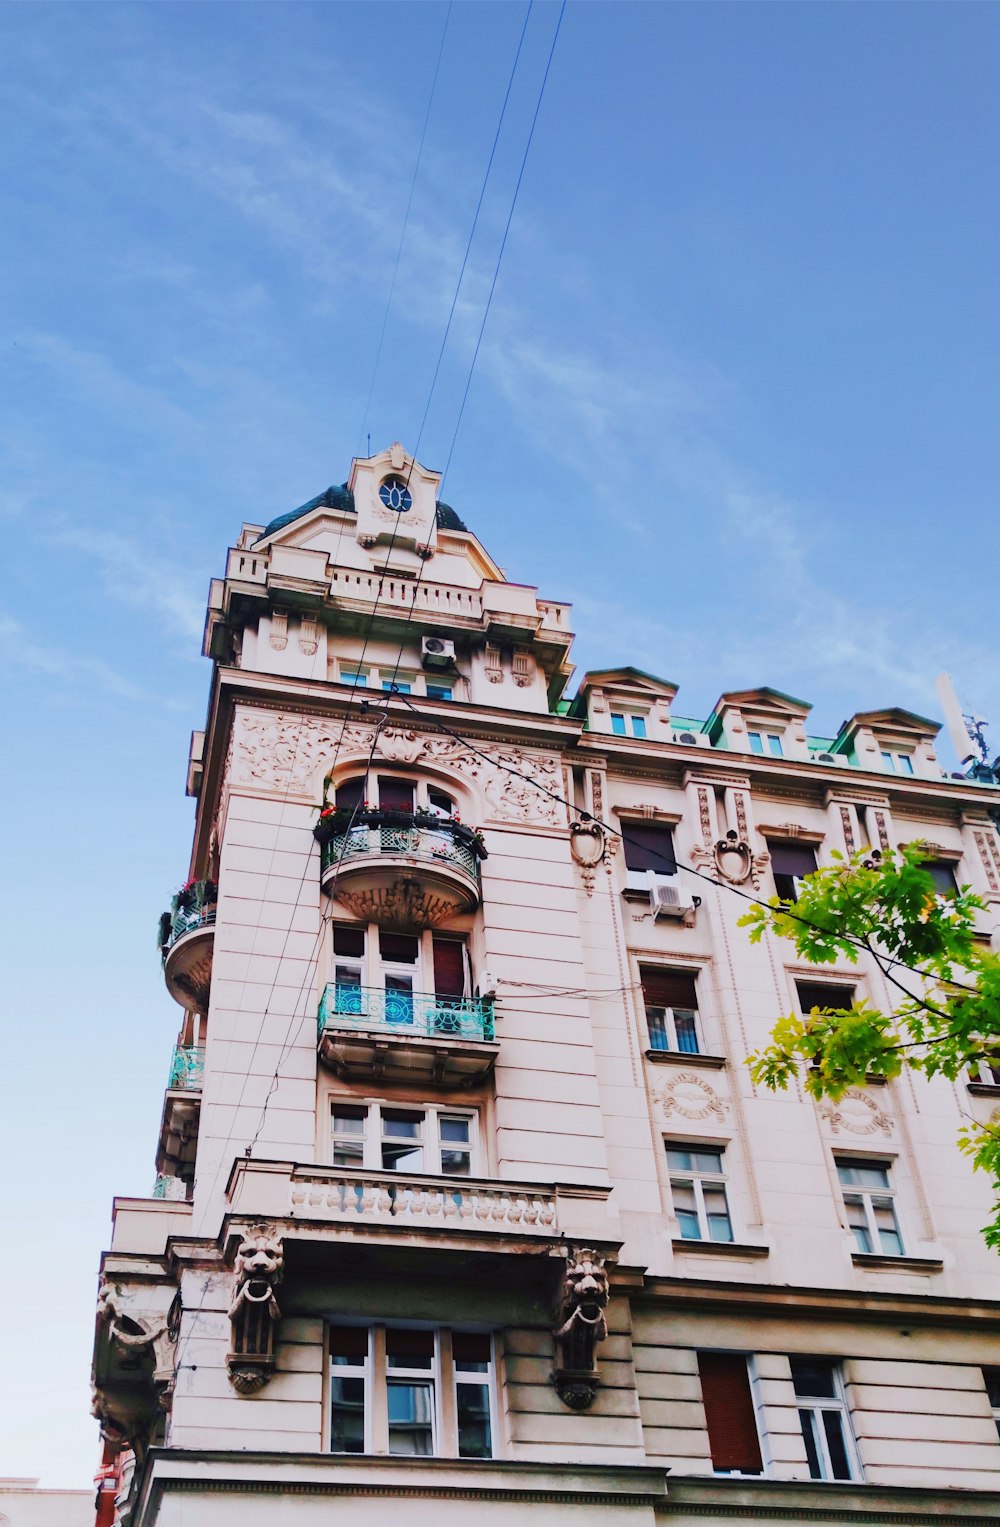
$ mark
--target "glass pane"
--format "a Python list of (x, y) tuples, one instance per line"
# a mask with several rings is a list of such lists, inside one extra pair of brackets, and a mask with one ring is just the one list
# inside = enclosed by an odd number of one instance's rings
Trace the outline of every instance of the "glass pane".
[(631, 717), (633, 736), (637, 738), (645, 738), (647, 735), (646, 723), (644, 717), (636, 715)]
[(331, 1383), (331, 1448), (333, 1452), (348, 1453), (363, 1453), (365, 1449), (365, 1382), (363, 1378), (333, 1376)]
[(691, 1152), (683, 1148), (667, 1145), (666, 1150), (669, 1167), (675, 1170), (692, 1170), (693, 1164)]
[(873, 1198), (872, 1205), (882, 1253), (886, 1255), (903, 1255), (903, 1246), (891, 1200)]
[(988, 1368), (983, 1370), (984, 1379), (991, 1408), (1000, 1410), (1000, 1368)]
[(464, 1372), (488, 1372), (491, 1356), (491, 1340), (488, 1334), (454, 1332), (452, 1338), (453, 1361), (457, 1370)]
[(882, 751), (881, 756), (884, 766), (889, 772), (894, 772), (893, 755), (887, 751)]
[(347, 670), (341, 669), (341, 682), (359, 687), (367, 687), (367, 675), (354, 670)]
[(791, 1359), (791, 1370), (796, 1395), (801, 1397), (820, 1398), (837, 1398), (834, 1373), (834, 1364), (826, 1359), (807, 1357), (796, 1357)]
[(624, 715), (611, 713), (611, 725), (613, 734), (621, 736), (626, 736), (626, 727)]
[(386, 1330), (386, 1341), (387, 1363), (389, 1368), (429, 1369), (433, 1366), (434, 1352), (434, 1332), (430, 1330), (391, 1327)]
[(424, 1155), (422, 1147), (383, 1141), (382, 1152), (382, 1167), (386, 1170), (419, 1173), (424, 1171)]
[(433, 1389), (430, 1382), (404, 1382), (389, 1379), (387, 1393), (388, 1405), (389, 1454), (394, 1455), (417, 1456), (431, 1456), (433, 1452)]
[(873, 1188), (885, 1188), (889, 1187), (887, 1167), (861, 1160), (850, 1160), (840, 1159), (837, 1163), (838, 1174), (841, 1182), (850, 1186)]
[(333, 1113), (333, 1125), (334, 1133), (338, 1135), (348, 1135), (363, 1136), (365, 1128), (365, 1110), (346, 1112), (335, 1109)]
[(364, 928), (342, 925), (334, 925), (333, 935), (334, 945), (334, 950), (337, 955), (348, 957), (363, 958), (365, 951), (365, 932)]
[(411, 1140), (418, 1139), (422, 1136), (423, 1114), (383, 1110), (382, 1117), (383, 1133), (387, 1138)]
[(387, 691), (394, 690), (399, 693), (406, 694), (411, 694), (411, 685), (398, 679), (396, 681), (386, 680), (382, 680), (382, 687), (383, 691)]
[(843, 1416), (839, 1410), (823, 1410), (821, 1414), (830, 1460), (833, 1480), (847, 1480), (851, 1478), (851, 1472), (845, 1436)]
[(675, 1211), (682, 1239), (703, 1240), (699, 1221), (696, 1213), (676, 1208)]
[(769, 734), (767, 740), (770, 754), (775, 757), (783, 757), (782, 740), (780, 736), (773, 735)]
[(447, 700), (451, 700), (453, 693), (452, 687), (432, 684), (427, 684), (426, 689), (426, 693), (429, 698)]
[(663, 1008), (645, 1007), (651, 1049), (666, 1052), (669, 1048), (669, 1042), (665, 1019), (665, 1012)]
[(363, 1141), (348, 1139), (335, 1139), (333, 1149), (333, 1166), (359, 1169), (364, 1166), (364, 1146)]
[(764, 747), (762, 735), (759, 732), (749, 731), (748, 736), (752, 752), (756, 754), (764, 754)]
[(800, 1408), (799, 1415), (807, 1456), (810, 1479), (820, 1479), (824, 1478), (815, 1428), (816, 1418), (812, 1411)]
[(710, 1239), (716, 1242), (732, 1242), (733, 1238), (731, 1223), (724, 1189), (720, 1187), (712, 1187), (704, 1186), (704, 1201)]
[(338, 965), (335, 971), (336, 992), (335, 997), (335, 1012), (345, 1014), (360, 1014), (363, 1010), (362, 991), (360, 981), (360, 973), (355, 969)]
[(873, 1250), (863, 1198), (853, 1195), (845, 1195), (845, 1205), (849, 1227), (854, 1235), (858, 1250), (864, 1253), (869, 1253)]
[(450, 796), (438, 789), (431, 787), (428, 792), (429, 809), (436, 815), (443, 817), (450, 817), (454, 808), (454, 804)]
[(722, 1173), (722, 1150), (710, 1150), (700, 1149), (691, 1153), (695, 1169), (700, 1172), (709, 1172)]
[(470, 1119), (462, 1117), (442, 1116), (439, 1122), (441, 1141), (448, 1141), (468, 1143), (470, 1138)]
[(380, 928), (379, 939), (381, 957), (383, 961), (390, 963), (415, 964), (418, 958), (419, 942), (415, 936), (390, 932)]
[(332, 1326), (329, 1333), (331, 1362), (335, 1364), (358, 1366), (362, 1366), (367, 1358), (368, 1350), (368, 1332), (366, 1328), (356, 1327)]
[(487, 1384), (457, 1383), (456, 1388), (459, 1443), (459, 1456), (465, 1458), (490, 1458), (492, 1454), (489, 1397), (489, 1388)]
[(441, 1169), (443, 1174), (452, 1176), (456, 1175), (467, 1176), (471, 1174), (471, 1156), (468, 1150), (442, 1148), (441, 1157)]
[(912, 775), (914, 771), (912, 756), (904, 753), (898, 755), (899, 771), (902, 773)]
[(385, 1014), (387, 1023), (407, 1025), (412, 1024), (414, 1015), (412, 981), (409, 977), (386, 976), (385, 993)]
[(681, 1009), (674, 1009), (673, 1015), (678, 1051), (684, 1053), (699, 1053), (699, 1048), (696, 1025), (696, 1016), (693, 1011)]

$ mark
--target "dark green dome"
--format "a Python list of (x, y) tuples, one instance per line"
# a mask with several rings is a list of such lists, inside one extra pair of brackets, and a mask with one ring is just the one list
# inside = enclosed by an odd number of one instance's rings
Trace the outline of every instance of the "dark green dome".
[[(264, 539), (316, 508), (329, 508), (348, 513), (356, 513), (354, 498), (346, 483), (329, 487), (324, 492), (297, 508), (275, 518), (267, 525), (259, 539)], [(436, 523), (439, 529), (467, 531), (467, 527), (450, 505), (440, 502), (436, 505)]]

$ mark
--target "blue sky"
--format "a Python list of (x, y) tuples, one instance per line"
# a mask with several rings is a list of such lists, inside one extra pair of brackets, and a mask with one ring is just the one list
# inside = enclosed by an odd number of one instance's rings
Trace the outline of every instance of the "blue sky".
[[(205, 594), (243, 520), (264, 521), (344, 478), (361, 443), (365, 404), (445, 12), (441, 4), (8, 4), (0, 15), (0, 161), (0, 525), (6, 574), (0, 594), (0, 661), (11, 727), (2, 753), (8, 878), (3, 928), (8, 1089), (2, 1119), (8, 1224), (18, 1256), (0, 1362), (0, 1474), (40, 1474), (48, 1485), (88, 1484), (97, 1454), (86, 1383), (98, 1251), (107, 1243), (111, 1194), (148, 1192), (158, 1112), (178, 1016), (158, 977), (155, 918), (186, 871), (193, 806), (182, 795), (188, 731), (203, 718), (209, 670), (198, 655)], [(679, 711), (704, 716), (722, 689), (766, 683), (814, 701), (813, 730), (830, 731), (852, 710), (895, 703), (936, 714), (932, 677), (943, 666), (1000, 733), (1000, 683), (992, 656), (997, 556), (1000, 9), (985, 5), (571, 4), (563, 27), (445, 493), (513, 578), (575, 602), (580, 668), (631, 662), (680, 683)], [(415, 440), (525, 11), (521, 4), (454, 6), (368, 421), (373, 447)], [(443, 466), (558, 9), (536, 2), (420, 455)]]

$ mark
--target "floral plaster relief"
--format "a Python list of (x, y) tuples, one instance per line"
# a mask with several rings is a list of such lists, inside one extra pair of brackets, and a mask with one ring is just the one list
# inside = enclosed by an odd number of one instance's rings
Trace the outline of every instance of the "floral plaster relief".
[(893, 1129), (893, 1121), (875, 1098), (860, 1088), (850, 1088), (838, 1101), (824, 1100), (819, 1109), (834, 1135), (842, 1131), (861, 1136), (869, 1136), (879, 1132), (889, 1137)]
[[(558, 758), (477, 740), (475, 753), (453, 738), (388, 727), (381, 730), (374, 757), (407, 765), (426, 764), (478, 784), (488, 816), (495, 820), (558, 827), (566, 825), (566, 811), (560, 800), (562, 781)], [(347, 722), (331, 722), (290, 713), (238, 709), (234, 719), (227, 778), (230, 786), (247, 785), (313, 800), (321, 767), (329, 768), (336, 756), (347, 762), (353, 755), (366, 758), (372, 744), (373, 726)]]
[(659, 1102), (665, 1118), (670, 1119), (676, 1114), (684, 1119), (695, 1121), (711, 1118), (723, 1123), (728, 1105), (702, 1077), (690, 1072), (681, 1072), (666, 1083), (659, 1091)]

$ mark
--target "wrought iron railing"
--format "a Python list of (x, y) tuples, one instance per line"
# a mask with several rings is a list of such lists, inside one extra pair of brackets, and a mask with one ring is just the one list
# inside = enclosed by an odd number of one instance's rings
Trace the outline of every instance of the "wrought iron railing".
[(318, 1025), (320, 1037), (327, 1028), (369, 1031), (430, 1038), (450, 1038), (491, 1042), (494, 1038), (493, 1004), (491, 999), (468, 999), (344, 984), (328, 983), (320, 1001)]
[(168, 1089), (200, 1091), (203, 1087), (205, 1047), (185, 1047), (177, 1046), (174, 1051), (169, 1074)]
[(435, 818), (426, 813), (393, 812), (365, 808), (356, 812), (338, 812), (320, 820), (315, 830), (322, 847), (322, 867), (324, 871), (360, 855), (394, 855), (457, 867), (478, 884), (480, 877), (479, 864), (485, 853), (481, 838), (471, 829), (449, 818)]
[(186, 887), (173, 898), (170, 911), (161, 915), (158, 932), (158, 943), (164, 962), (172, 946), (185, 934), (215, 922), (216, 918), (217, 888), (213, 881), (200, 881)]

